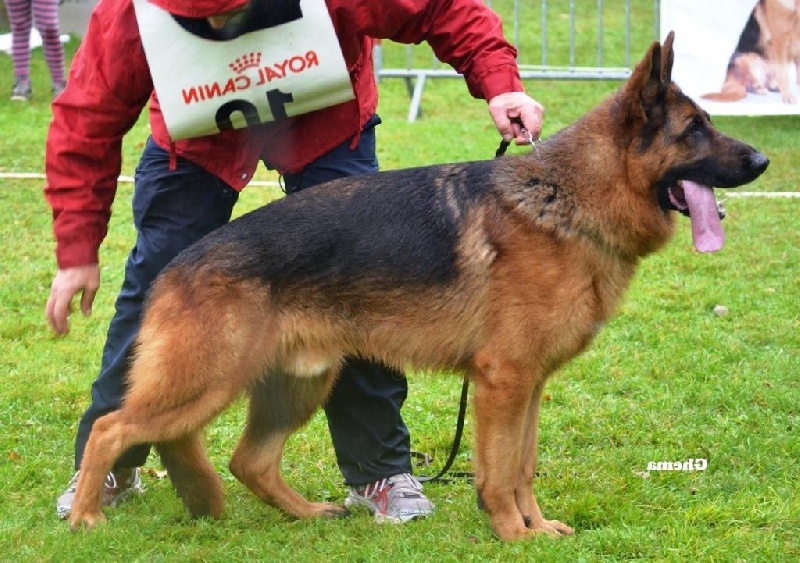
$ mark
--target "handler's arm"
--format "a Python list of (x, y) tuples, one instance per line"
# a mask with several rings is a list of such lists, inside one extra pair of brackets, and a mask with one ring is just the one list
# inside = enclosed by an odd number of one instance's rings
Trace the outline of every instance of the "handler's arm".
[(52, 210), (58, 272), (54, 278), (46, 308), (46, 315), (53, 330), (60, 334), (68, 332), (68, 317), (73, 296), (82, 293), (81, 310), (88, 315), (99, 284), (98, 251), (107, 230), (121, 165), (122, 137), (136, 122), (152, 91), (152, 84), (140, 40), (131, 2), (101, 1), (93, 11), (86, 33), (71, 65), (66, 89), (52, 104), (53, 113), (46, 144), (46, 174), (45, 197)]
[(362, 0), (364, 12), (376, 12), (376, 18), (367, 32), (374, 37), (385, 38), (404, 43), (428, 42), (439, 59), (451, 65), (464, 76), (470, 92), (474, 97), (489, 101), (490, 113), (498, 130), (507, 141), (514, 137), (519, 144), (527, 141), (519, 125), (512, 120), (519, 118), (525, 128), (536, 139), (541, 132), (544, 108), (524, 92), (516, 59), (517, 51), (504, 37), (500, 17), (480, 0), (385, 0), (381, 2)]

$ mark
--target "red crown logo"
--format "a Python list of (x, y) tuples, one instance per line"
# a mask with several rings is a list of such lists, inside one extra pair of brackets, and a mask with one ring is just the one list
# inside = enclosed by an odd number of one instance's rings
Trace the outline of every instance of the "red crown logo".
[(253, 53), (245, 54), (241, 57), (237, 58), (231, 63), (228, 66), (238, 74), (242, 73), (246, 68), (259, 68), (262, 55), (259, 51), (258, 53)]

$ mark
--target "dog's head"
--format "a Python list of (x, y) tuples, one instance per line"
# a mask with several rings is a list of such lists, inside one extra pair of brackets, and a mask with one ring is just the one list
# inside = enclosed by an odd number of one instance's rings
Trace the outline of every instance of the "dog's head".
[(634, 139), (635, 145), (630, 147), (632, 153), (650, 161), (640, 169), (656, 171), (654, 177), (645, 179), (645, 184), (653, 191), (652, 195), (666, 213), (676, 209), (691, 218), (694, 243), (698, 250), (706, 252), (719, 250), (723, 246), (724, 237), (720, 221), (722, 215), (716, 202), (713, 188), (733, 188), (751, 182), (764, 172), (769, 163), (768, 158), (753, 147), (720, 133), (711, 123), (709, 116), (672, 82), (671, 75), (674, 59), (673, 48), (674, 32), (670, 32), (663, 45), (654, 42), (643, 59), (637, 66), (617, 99), (616, 116), (618, 125), (624, 129), (618, 139)]

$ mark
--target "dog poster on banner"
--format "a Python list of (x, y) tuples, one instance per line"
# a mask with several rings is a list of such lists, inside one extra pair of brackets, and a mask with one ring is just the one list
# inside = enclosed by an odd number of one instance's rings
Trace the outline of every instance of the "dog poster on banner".
[(676, 31), (675, 53), (676, 61), (673, 77), (678, 85), (712, 115), (767, 115), (800, 114), (800, 94), (798, 65), (800, 61), (800, 0), (708, 0), (701, 2), (693, 0), (661, 0), (661, 36), (665, 37), (670, 30)]

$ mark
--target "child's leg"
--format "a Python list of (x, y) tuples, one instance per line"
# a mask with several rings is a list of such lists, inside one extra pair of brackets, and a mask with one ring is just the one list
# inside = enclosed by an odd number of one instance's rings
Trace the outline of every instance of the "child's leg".
[(28, 81), (29, 77), (30, 57), (30, 34), (32, 27), (32, 9), (31, 0), (6, 0), (6, 4), (12, 36), (12, 56), (15, 79), (20, 80)]
[(64, 50), (59, 38), (59, 25), (58, 0), (32, 0), (34, 18), (36, 26), (42, 37), (45, 58), (50, 71), (54, 89), (62, 89), (65, 82)]

